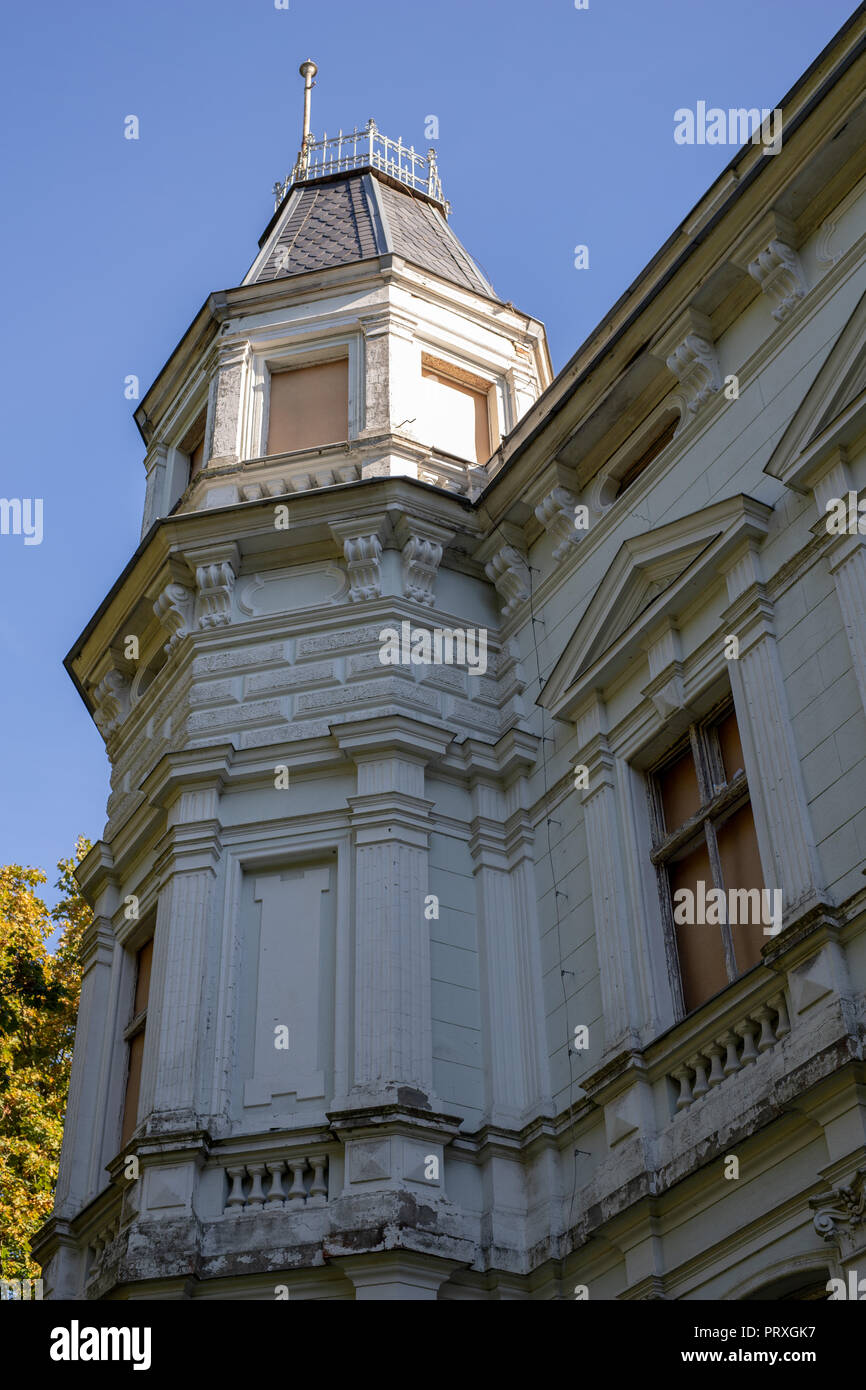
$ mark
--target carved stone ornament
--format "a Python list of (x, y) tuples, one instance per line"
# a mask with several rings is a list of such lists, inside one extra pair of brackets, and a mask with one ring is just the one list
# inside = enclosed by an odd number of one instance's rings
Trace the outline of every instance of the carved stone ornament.
[(558, 486), (551, 491), (535, 509), (536, 517), (555, 542), (553, 557), (557, 561), (563, 558), (571, 546), (579, 543), (584, 533), (575, 527), (575, 507), (578, 501), (577, 497), (568, 489)]
[(95, 705), (94, 721), (105, 739), (120, 725), (129, 707), (129, 681), (116, 669), (110, 669), (91, 693)]
[(382, 551), (381, 542), (376, 534), (362, 536), (344, 538), (344, 553), (350, 581), (349, 600), (354, 602), (381, 597), (381, 559)]
[(231, 597), (236, 579), (235, 571), (230, 563), (226, 560), (199, 566), (196, 570), (196, 582), (198, 590), (197, 610), (199, 628), (206, 629), (228, 625), (231, 617)]
[(859, 1167), (850, 1185), (841, 1185), (827, 1194), (810, 1199), (810, 1205), (814, 1211), (813, 1221), (816, 1231), (826, 1240), (838, 1240), (842, 1234), (848, 1233), (866, 1220), (866, 1167)]
[(171, 654), (183, 637), (190, 632), (194, 602), (194, 594), (188, 587), (176, 582), (169, 582), (154, 603), (154, 612), (158, 620), (170, 635), (165, 647), (166, 653)]
[(521, 602), (526, 600), (530, 594), (529, 570), (524, 556), (512, 545), (506, 543), (494, 556), (492, 560), (485, 565), (485, 571), (488, 577), (494, 584), (503, 601), (503, 616), (508, 616)]
[(442, 545), (435, 541), (413, 534), (408, 539), (402, 550), (403, 590), (406, 596), (420, 603), (432, 606), (434, 602), (433, 587), (443, 551)]
[(666, 359), (667, 365), (678, 379), (684, 392), (687, 408), (690, 414), (694, 415), (713, 392), (719, 392), (723, 384), (720, 366), (716, 350), (711, 338), (698, 331), (687, 333), (683, 340)]
[(772, 315), (779, 322), (783, 321), (791, 312), (798, 301), (805, 297), (807, 290), (806, 282), (799, 256), (794, 249), (782, 240), (774, 239), (748, 266), (748, 272), (773, 304)]

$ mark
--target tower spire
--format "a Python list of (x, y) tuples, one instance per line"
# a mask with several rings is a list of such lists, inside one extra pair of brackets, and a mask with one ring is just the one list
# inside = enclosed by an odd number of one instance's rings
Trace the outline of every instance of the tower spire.
[(314, 84), (313, 80), (318, 70), (315, 62), (308, 58), (299, 66), (299, 74), (304, 77), (305, 82), (304, 89), (304, 103), (303, 126), (301, 148), (303, 152), (310, 133), (311, 93)]

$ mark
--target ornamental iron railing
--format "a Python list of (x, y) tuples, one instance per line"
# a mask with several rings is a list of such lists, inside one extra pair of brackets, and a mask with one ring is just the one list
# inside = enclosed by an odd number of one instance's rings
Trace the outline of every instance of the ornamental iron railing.
[(393, 141), (379, 131), (371, 117), (365, 128), (345, 133), (341, 130), (336, 137), (328, 138), (326, 134), (318, 141), (311, 135), (306, 138), (291, 173), (283, 181), (274, 183), (275, 212), (279, 207), (293, 186), (299, 183), (325, 178), (356, 169), (372, 168), (439, 203), (447, 214), (451, 208), (443, 197), (441, 180), (438, 172), (436, 151), (432, 148), (425, 154), (403, 144), (401, 139)]

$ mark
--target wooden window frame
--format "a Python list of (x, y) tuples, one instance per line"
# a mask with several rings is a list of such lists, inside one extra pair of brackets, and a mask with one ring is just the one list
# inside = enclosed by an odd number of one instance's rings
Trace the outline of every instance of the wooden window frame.
[[(130, 1071), (132, 1058), (132, 1041), (139, 1035), (145, 1032), (148, 1014), (150, 990), (152, 979), (152, 956), (151, 959), (151, 973), (148, 983), (148, 999), (143, 1009), (133, 1015), (123, 1029), (122, 1040), (126, 1048), (126, 1067), (123, 1092), (123, 1107), (121, 1115), (121, 1130), (124, 1125), (129, 1094)], [(139, 977), (141, 953), (155, 938), (152, 930), (149, 935), (144, 936), (133, 949), (134, 953), (134, 968), (132, 984), (132, 1005), (134, 1009)], [(140, 1105), (141, 1096), (140, 1089), (136, 1105)], [(135, 1131), (137, 1120), (132, 1127), (132, 1134)]]
[[(650, 812), (651, 840), (650, 860), (656, 870), (669, 973), (680, 1020), (696, 1009), (686, 1010), (673, 912), (672, 895), (668, 866), (679, 854), (705, 845), (715, 886), (727, 893), (718, 846), (718, 830), (735, 814), (751, 801), (746, 770), (739, 770), (729, 782), (726, 778), (717, 727), (730, 714), (736, 715), (733, 698), (727, 695), (709, 714), (689, 725), (688, 730), (647, 773)], [(701, 802), (698, 810), (681, 825), (669, 833), (665, 826), (659, 777), (687, 752), (691, 751)], [(746, 972), (737, 970), (731, 925), (726, 914), (720, 925), (728, 984), (732, 984)]]

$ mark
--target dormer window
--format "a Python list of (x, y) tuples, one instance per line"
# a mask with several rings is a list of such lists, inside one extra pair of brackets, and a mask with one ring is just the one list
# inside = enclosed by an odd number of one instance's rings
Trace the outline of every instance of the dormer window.
[(489, 400), (490, 384), (473, 373), (425, 354), (422, 360), (421, 418), (419, 436), (437, 449), (476, 464), (485, 464), (492, 454)]
[(272, 371), (270, 375), (266, 455), (275, 455), (345, 441), (348, 437), (348, 359), (343, 358), (279, 371)]

